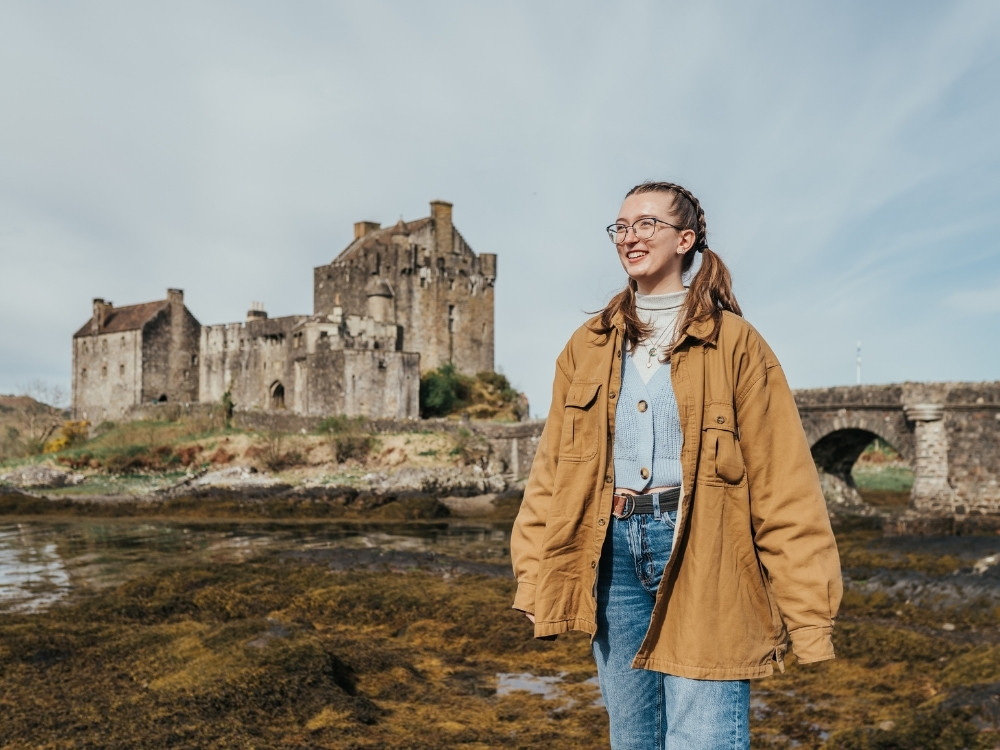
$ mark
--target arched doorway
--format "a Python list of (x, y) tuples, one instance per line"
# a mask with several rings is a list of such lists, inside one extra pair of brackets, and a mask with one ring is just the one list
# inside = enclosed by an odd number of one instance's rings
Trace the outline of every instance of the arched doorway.
[(280, 381), (276, 381), (270, 385), (270, 409), (285, 409), (285, 390)]

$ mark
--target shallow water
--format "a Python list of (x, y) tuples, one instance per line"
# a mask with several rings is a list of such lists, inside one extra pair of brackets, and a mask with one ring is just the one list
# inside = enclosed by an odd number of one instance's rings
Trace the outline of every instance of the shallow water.
[(335, 550), (372, 550), (431, 554), (500, 563), (508, 560), (509, 532), (503, 525), (459, 523), (361, 525), (344, 523), (277, 524), (267, 523), (224, 523), (198, 524), (157, 521), (33, 521), (0, 523), (0, 611), (37, 611), (73, 595), (97, 590), (180, 564), (205, 561), (240, 562), (264, 552), (321, 554)]

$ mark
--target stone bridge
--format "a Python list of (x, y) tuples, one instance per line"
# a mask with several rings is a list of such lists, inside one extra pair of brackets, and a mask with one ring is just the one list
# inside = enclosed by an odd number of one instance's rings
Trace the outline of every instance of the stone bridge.
[(859, 454), (877, 436), (892, 446), (912, 467), (915, 477), (910, 500), (917, 511), (959, 515), (1000, 513), (1000, 382), (981, 383), (908, 383), (878, 386), (851, 386), (795, 391), (795, 400), (818, 468), (838, 479), (847, 492), (857, 497), (850, 471)]

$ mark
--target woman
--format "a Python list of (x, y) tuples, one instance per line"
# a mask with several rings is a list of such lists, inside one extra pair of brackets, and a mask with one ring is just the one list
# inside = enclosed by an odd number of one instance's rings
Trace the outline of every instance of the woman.
[[(831, 630), (842, 592), (838, 554), (814, 466), (793, 398), (776, 358), (759, 334), (742, 319), (725, 264), (707, 245), (704, 213), (692, 193), (673, 183), (644, 183), (628, 191), (617, 220), (607, 228), (629, 280), (601, 313), (576, 331), (558, 358), (551, 407), (512, 535), (511, 550), (518, 587), (513, 607), (527, 614), (539, 639), (578, 629), (590, 634), (614, 748), (689, 750), (749, 747), (749, 680), (782, 668), (788, 641), (800, 663), (834, 658)], [(698, 254), (702, 261), (687, 290), (682, 282)]]

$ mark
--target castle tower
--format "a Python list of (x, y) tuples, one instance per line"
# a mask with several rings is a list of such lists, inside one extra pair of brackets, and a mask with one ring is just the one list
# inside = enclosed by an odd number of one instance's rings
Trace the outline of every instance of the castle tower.
[[(453, 224), (453, 204), (436, 199), (430, 203), (430, 216), (384, 228), (376, 222), (356, 222), (353, 241), (330, 264), (314, 269), (314, 310), (317, 315), (333, 315), (334, 308), (341, 307), (344, 315), (376, 316), (385, 322), (393, 321), (402, 328), (401, 350), (420, 353), (420, 370), (430, 370), (451, 361), (459, 371), (470, 373), (494, 370), (494, 284), (496, 276), (496, 255), (475, 253)], [(384, 282), (389, 296), (375, 290)]]

